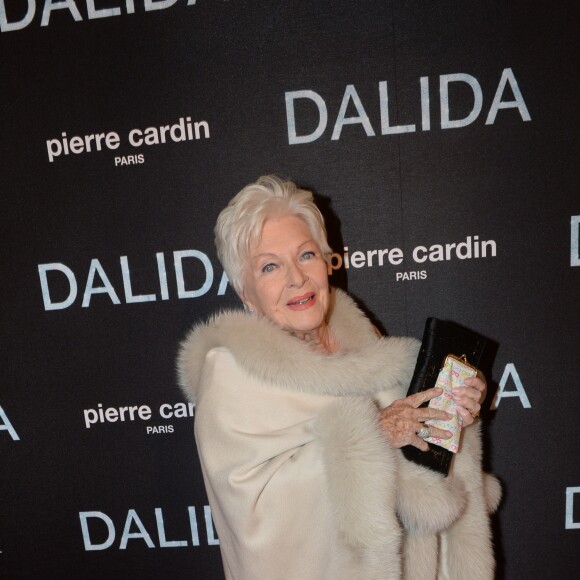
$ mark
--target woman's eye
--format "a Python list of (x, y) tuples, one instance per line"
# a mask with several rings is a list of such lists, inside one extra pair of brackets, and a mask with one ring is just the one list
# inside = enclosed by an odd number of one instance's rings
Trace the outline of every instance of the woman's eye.
[(306, 251), (308, 252), (304, 252), (301, 257), (304, 260), (309, 260), (315, 256), (315, 252), (311, 251)]
[(263, 265), (262, 272), (266, 273), (271, 272), (275, 269), (275, 264), (269, 263), (264, 266)]

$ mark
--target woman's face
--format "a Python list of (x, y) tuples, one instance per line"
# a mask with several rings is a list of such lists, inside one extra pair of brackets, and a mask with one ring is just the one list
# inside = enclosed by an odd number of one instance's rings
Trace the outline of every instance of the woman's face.
[(325, 324), (325, 319), (329, 305), (329, 292), (327, 266), (318, 244), (313, 240), (311, 232), (303, 220), (293, 215), (287, 215), (282, 217), (268, 219), (263, 226), (261, 241), (250, 251), (250, 263), (245, 266), (244, 289), (241, 297), (247, 306), (270, 319), (282, 327), (297, 333), (309, 333), (321, 329)]

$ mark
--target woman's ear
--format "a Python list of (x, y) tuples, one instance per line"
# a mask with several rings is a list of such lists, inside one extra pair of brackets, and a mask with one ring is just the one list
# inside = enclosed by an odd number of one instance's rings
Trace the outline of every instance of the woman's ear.
[(243, 291), (239, 291), (241, 292), (237, 292), (238, 296), (242, 302), (244, 306), (244, 307), (248, 312), (253, 313), (255, 310), (254, 306), (249, 302)]

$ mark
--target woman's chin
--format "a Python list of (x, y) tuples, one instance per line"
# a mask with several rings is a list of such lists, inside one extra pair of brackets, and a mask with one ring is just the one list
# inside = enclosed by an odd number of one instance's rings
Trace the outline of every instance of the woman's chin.
[(287, 317), (287, 321), (284, 327), (291, 332), (298, 334), (306, 334), (315, 333), (324, 327), (324, 317), (320, 313), (303, 311), (301, 312), (297, 312)]

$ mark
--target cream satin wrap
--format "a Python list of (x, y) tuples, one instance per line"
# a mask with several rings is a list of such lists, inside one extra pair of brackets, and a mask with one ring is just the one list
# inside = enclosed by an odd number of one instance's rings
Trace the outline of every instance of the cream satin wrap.
[(238, 580), (335, 580), (343, 578), (348, 557), (346, 550), (337, 549), (339, 541), (328, 537), (336, 528), (326, 487), (320, 444), (313, 432), (313, 424), (318, 413), (337, 397), (297, 393), (274, 388), (246, 375), (226, 348), (214, 348), (207, 355), (196, 410), (195, 430), (206, 488), (220, 542), (226, 578)]

